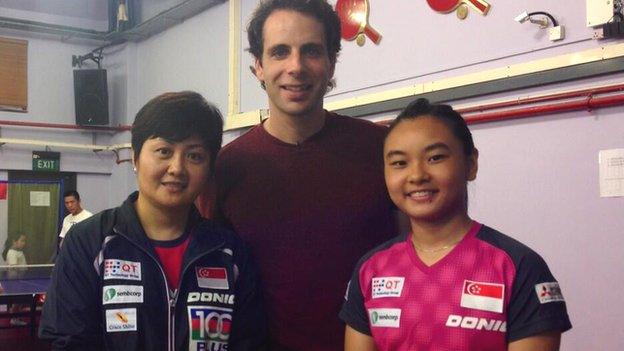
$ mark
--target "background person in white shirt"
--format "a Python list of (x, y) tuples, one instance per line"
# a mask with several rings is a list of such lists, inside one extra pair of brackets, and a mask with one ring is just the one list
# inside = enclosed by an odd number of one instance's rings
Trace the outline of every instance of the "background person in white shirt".
[(64, 193), (64, 203), (67, 210), (70, 213), (64, 218), (61, 231), (59, 234), (59, 248), (65, 236), (69, 230), (73, 225), (86, 219), (92, 216), (92, 213), (87, 210), (83, 209), (81, 206), (80, 196), (78, 192), (74, 190), (69, 190)]

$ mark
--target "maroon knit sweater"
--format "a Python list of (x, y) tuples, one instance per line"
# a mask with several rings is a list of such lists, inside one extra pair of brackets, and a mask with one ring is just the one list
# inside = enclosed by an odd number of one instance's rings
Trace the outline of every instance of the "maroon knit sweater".
[(384, 185), (382, 146), (386, 128), (367, 121), (328, 113), (323, 129), (298, 146), (284, 143), (268, 134), (260, 124), (225, 147), (220, 154), (216, 164), (217, 198), (217, 217), (229, 223), (249, 245), (259, 269), (266, 303), (273, 350), (322, 351), (343, 350), (344, 325), (338, 318), (348, 280), (358, 259), (367, 251), (397, 234), (393, 218), (393, 207)]

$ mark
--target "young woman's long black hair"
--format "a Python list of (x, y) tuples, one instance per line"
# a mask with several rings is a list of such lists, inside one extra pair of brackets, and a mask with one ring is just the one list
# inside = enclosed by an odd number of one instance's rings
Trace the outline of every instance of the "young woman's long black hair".
[(14, 242), (18, 241), (19, 239), (23, 234), (18, 232), (12, 232), (14, 233), (9, 233), (5, 242), (4, 249), (2, 253), (2, 257), (6, 262), (8, 250), (10, 249)]

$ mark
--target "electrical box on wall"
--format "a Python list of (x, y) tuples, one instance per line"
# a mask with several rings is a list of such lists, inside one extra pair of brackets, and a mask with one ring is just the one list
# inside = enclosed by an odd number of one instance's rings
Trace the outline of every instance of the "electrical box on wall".
[(593, 27), (601, 25), (609, 21), (613, 16), (615, 8), (614, 5), (614, 0), (586, 0), (587, 27)]

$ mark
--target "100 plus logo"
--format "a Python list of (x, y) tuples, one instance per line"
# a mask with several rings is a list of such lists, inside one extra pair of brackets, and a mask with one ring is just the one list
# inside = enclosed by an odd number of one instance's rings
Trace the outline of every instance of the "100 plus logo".
[(209, 306), (188, 306), (188, 310), (190, 331), (189, 350), (206, 351), (223, 351), (228, 350), (228, 341), (231, 330), (232, 320), (232, 309)]

